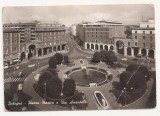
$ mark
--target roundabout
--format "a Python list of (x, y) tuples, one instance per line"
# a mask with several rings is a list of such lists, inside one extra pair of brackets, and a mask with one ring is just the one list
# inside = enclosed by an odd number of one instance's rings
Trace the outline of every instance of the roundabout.
[(76, 84), (76, 85), (81, 86), (87, 87), (94, 86), (99, 86), (104, 84), (110, 81), (111, 81), (112, 78), (109, 77), (112, 75), (108, 75), (107, 70), (101, 69), (102, 68), (90, 67), (79, 67), (77, 68), (76, 68), (69, 70), (66, 72), (65, 73), (67, 76), (68, 77), (74, 80)]

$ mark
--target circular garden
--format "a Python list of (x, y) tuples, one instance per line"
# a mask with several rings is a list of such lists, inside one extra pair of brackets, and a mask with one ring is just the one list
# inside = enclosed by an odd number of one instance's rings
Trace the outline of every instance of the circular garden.
[(76, 85), (80, 86), (84, 86), (89, 87), (91, 83), (92, 84), (96, 84), (98, 86), (102, 85), (110, 81), (111, 81), (111, 77), (110, 79), (109, 76), (106, 70), (94, 67), (77, 67), (79, 68), (75, 68), (70, 70), (65, 73), (69, 78), (73, 79), (76, 83)]

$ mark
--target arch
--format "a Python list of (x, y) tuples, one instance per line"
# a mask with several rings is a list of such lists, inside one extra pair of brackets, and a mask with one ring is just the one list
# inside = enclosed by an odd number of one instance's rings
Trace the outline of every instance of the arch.
[(124, 56), (124, 42), (120, 40), (119, 39), (116, 43), (116, 47), (117, 51), (119, 54), (123, 54)]
[(96, 44), (95, 47), (96, 50), (98, 50), (98, 44)]
[(105, 50), (108, 50), (108, 46), (106, 44), (105, 46)]
[(56, 51), (57, 51), (56, 46), (54, 46), (53, 50)]
[(87, 43), (87, 49), (90, 49), (90, 45), (91, 44)]
[(94, 45), (92, 44), (91, 44), (91, 49), (95, 50), (94, 49)]
[(41, 56), (42, 54), (42, 49), (39, 49), (38, 52), (38, 56)]
[(66, 44), (63, 44), (62, 46), (62, 50), (66, 50), (65, 49)]
[(114, 46), (111, 45), (110, 48), (110, 50), (114, 50)]
[(149, 58), (153, 58), (154, 60), (154, 50), (150, 49), (148, 54)]
[(36, 46), (32, 44), (33, 45), (31, 45), (28, 47), (29, 51), (28, 55), (28, 59), (30, 59), (30, 58), (35, 56), (36, 52)]
[(60, 46), (58, 46), (58, 51), (60, 51)]
[(134, 56), (138, 56), (137, 55), (139, 51), (139, 48), (135, 47), (133, 48), (134, 50)]
[(26, 55), (25, 56), (25, 52), (22, 52), (20, 56), (20, 59), (21, 61), (25, 59)]
[(146, 49), (143, 49), (141, 50), (142, 56), (146, 56), (147, 54), (147, 53)]
[(100, 45), (100, 50), (103, 50), (103, 45)]
[(129, 47), (127, 47), (127, 55), (131, 55), (131, 48)]

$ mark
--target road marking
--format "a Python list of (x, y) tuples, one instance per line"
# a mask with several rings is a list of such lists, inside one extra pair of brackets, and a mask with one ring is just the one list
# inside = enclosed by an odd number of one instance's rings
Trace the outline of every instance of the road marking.
[(8, 79), (4, 79), (4, 83), (11, 82), (22, 82), (26, 79), (24, 78), (6, 78)]

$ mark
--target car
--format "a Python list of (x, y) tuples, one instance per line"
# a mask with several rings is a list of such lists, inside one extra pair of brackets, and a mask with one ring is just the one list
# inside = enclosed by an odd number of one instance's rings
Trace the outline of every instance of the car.
[(100, 91), (95, 91), (94, 94), (95, 100), (96, 98), (96, 103), (98, 104), (98, 108), (101, 109), (110, 109), (111, 108), (108, 102), (104, 96)]
[(35, 67), (35, 64), (31, 64), (27, 66), (30, 68), (31, 67)]
[(127, 58), (121, 58), (122, 61), (127, 61)]
[(86, 59), (92, 59), (92, 57), (90, 56), (86, 56)]
[(19, 66), (16, 66), (15, 69), (18, 70), (19, 68)]
[(6, 65), (2, 68), (7, 69), (10, 67), (7, 65)]

